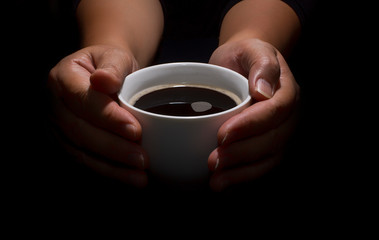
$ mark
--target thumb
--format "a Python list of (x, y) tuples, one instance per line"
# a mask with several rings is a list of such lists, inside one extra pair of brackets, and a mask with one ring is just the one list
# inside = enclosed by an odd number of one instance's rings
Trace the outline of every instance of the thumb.
[(270, 52), (261, 54), (255, 59), (253, 64), (250, 69), (249, 74), (249, 80), (250, 94), (254, 99), (259, 101), (268, 99), (273, 97), (278, 85), (281, 72), (278, 57), (279, 52), (275, 50), (274, 51), (266, 49)]
[(95, 71), (90, 76), (91, 87), (96, 90), (106, 94), (113, 94), (119, 91), (126, 76), (137, 69), (137, 65), (136, 61), (132, 55), (125, 51), (120, 49), (112, 48), (101, 48), (93, 53), (93, 60), (96, 67)]

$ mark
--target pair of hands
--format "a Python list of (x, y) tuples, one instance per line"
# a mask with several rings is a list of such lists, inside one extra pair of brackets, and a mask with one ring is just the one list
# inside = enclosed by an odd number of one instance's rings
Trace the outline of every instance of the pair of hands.
[[(138, 69), (138, 65), (133, 55), (124, 50), (110, 46), (97, 45), (82, 49), (64, 58), (51, 70), (48, 83), (53, 97), (52, 119), (66, 140), (63, 144), (76, 159), (99, 173), (138, 187), (145, 187), (148, 182), (146, 171), (149, 165), (147, 152), (139, 145), (142, 129), (137, 120), (117, 103), (117, 94), (126, 75)], [(220, 191), (232, 185), (250, 181), (264, 175), (280, 162), (285, 144), (294, 129), (296, 121), (296, 108), (299, 97), (299, 88), (287, 64), (281, 54), (271, 45), (256, 39), (226, 43), (214, 51), (209, 63), (227, 67), (240, 73), (249, 79), (250, 94), (257, 102), (223, 124), (218, 133), (219, 147), (210, 154), (207, 165), (213, 173), (210, 180), (210, 185), (213, 190)]]

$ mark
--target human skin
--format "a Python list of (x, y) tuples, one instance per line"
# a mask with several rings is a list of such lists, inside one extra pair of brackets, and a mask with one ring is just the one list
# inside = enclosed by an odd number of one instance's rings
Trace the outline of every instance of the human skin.
[(62, 144), (77, 160), (98, 173), (137, 187), (146, 187), (148, 180), (145, 170), (149, 165), (147, 154), (138, 143), (141, 137), (141, 127), (136, 118), (116, 103), (116, 94), (120, 88), (126, 75), (140, 68), (148, 65), (153, 57), (158, 46), (163, 30), (163, 13), (159, 1), (151, 0), (141, 0), (137, 1), (127, 0), (81, 0), (77, 10), (78, 20), (82, 36), (82, 44), (83, 48), (61, 60), (50, 72), (48, 84), (51, 91), (53, 105), (52, 118), (58, 130), (58, 139), (65, 139)]
[[(52, 116), (53, 120), (68, 141), (64, 145), (78, 160), (99, 173), (138, 187), (145, 187), (148, 181), (145, 169), (149, 167), (148, 156), (139, 144), (142, 130), (137, 120), (117, 103), (115, 96), (121, 86), (126, 75), (150, 64), (154, 56), (162, 35), (164, 22), (162, 9), (158, 0), (141, 0), (137, 1), (125, 0), (82, 0), (78, 7), (78, 18), (82, 35), (83, 48), (61, 60), (50, 72), (49, 82), (55, 105)], [(285, 143), (291, 134), (296, 120), (296, 107), (299, 95), (299, 88), (282, 54), (288, 54), (299, 32), (300, 25), (296, 16), (290, 7), (278, 0), (245, 0), (234, 6), (224, 18), (220, 34), (220, 44), (208, 62), (232, 69), (246, 76), (249, 80), (250, 94), (257, 102), (241, 113), (230, 119), (221, 126), (218, 133), (219, 147), (209, 155), (208, 165), (212, 173), (209, 187), (218, 192), (230, 186), (255, 179), (269, 171), (280, 162)]]
[(208, 162), (209, 168), (214, 171), (210, 181), (212, 189), (220, 191), (232, 185), (250, 181), (260, 177), (268, 172), (280, 163), (286, 143), (295, 127), (297, 119), (297, 107), (299, 100), (299, 88), (282, 54), (289, 54), (300, 32), (300, 23), (294, 11), (285, 3), (275, 0), (245, 0), (234, 6), (224, 18), (220, 34), (220, 47), (211, 55), (210, 63), (220, 65), (234, 70), (246, 76), (249, 80), (250, 94), (257, 102), (240, 114), (230, 119), (222, 125), (218, 133), (219, 147), (211, 153)]

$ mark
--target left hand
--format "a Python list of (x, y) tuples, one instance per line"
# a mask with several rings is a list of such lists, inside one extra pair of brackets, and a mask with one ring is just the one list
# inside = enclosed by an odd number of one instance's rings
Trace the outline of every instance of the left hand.
[(211, 188), (216, 191), (220, 191), (232, 185), (250, 181), (259, 178), (279, 164), (282, 157), (285, 144), (294, 130), (297, 118), (297, 107), (299, 100), (299, 88), (285, 60), (279, 51), (269, 43), (256, 39), (248, 39), (239, 41), (226, 43), (217, 48), (211, 57), (209, 63), (219, 65), (237, 71), (248, 78), (250, 95), (256, 102), (241, 113), (231, 118), (222, 125), (218, 132), (218, 139), (219, 147), (210, 154), (208, 161), (209, 169), (214, 172), (210, 181)]

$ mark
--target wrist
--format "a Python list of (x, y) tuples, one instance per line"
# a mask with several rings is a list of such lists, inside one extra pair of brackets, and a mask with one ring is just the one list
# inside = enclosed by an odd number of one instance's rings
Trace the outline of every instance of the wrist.
[(297, 39), (300, 32), (300, 23), (296, 14), (288, 5), (281, 1), (275, 0), (268, 1), (264, 0), (251, 0), (249, 1), (242, 1), (231, 9), (226, 15), (221, 26), (220, 39), (220, 45), (227, 42), (238, 41), (245, 39), (259, 39), (276, 47), (281, 53), (288, 53)]

